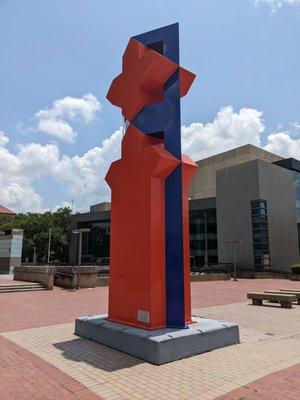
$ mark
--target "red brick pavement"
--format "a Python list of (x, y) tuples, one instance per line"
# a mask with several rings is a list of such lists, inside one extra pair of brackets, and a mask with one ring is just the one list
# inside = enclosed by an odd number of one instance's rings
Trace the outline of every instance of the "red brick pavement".
[(36, 356), (23, 348), (0, 336), (0, 400), (84, 400), (98, 400), (101, 398), (91, 392), (84, 386), (55, 367)]
[[(6, 339), (0, 336), (0, 400), (24, 400), (28, 399), (51, 400), (90, 400), (99, 398), (89, 391), (82, 385), (50, 364)], [(52, 291), (0, 294), (0, 332), (16, 330), (72, 322), (77, 315), (103, 313), (107, 311), (107, 288), (83, 289), (79, 291), (69, 291), (56, 288)], [(194, 308), (198, 308), (246, 301), (247, 291), (273, 289), (286, 287), (300, 289), (300, 283), (286, 280), (240, 280), (236, 282), (225, 281), (192, 283), (192, 303)], [(295, 400), (299, 398), (292, 395), (299, 390), (299, 370), (294, 370), (293, 368), (273, 374), (229, 394), (230, 398), (222, 396), (222, 400), (280, 400)], [(265, 397), (271, 392), (273, 397)]]
[[(43, 291), (18, 293), (0, 293), (0, 332), (18, 330), (73, 322), (76, 316), (83, 315), (107, 313), (107, 303), (108, 291), (107, 287), (99, 287), (92, 289), (82, 289), (79, 291), (70, 291), (56, 288), (52, 291)], [(300, 282), (293, 282), (288, 280), (270, 279), (260, 280), (219, 281), (205, 282), (192, 282), (192, 307), (197, 308), (241, 302), (247, 301), (246, 297), (247, 291), (261, 291), (270, 289), (289, 288), (296, 288), (300, 291)]]
[(299, 400), (300, 396), (300, 366), (299, 364), (277, 372), (273, 373), (240, 388), (220, 397), (215, 400)]

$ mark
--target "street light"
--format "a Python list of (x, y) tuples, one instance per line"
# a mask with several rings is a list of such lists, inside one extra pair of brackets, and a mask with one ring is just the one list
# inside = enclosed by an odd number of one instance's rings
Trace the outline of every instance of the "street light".
[(50, 256), (51, 244), (51, 240), (52, 228), (49, 228), (49, 233), (48, 248), (48, 265), (50, 268)]
[(78, 258), (78, 262), (77, 279), (77, 289), (80, 289), (79, 283), (80, 277), (81, 267), (82, 249), (82, 234), (90, 232), (91, 229), (89, 228), (79, 228), (81, 229), (76, 229), (72, 231), (73, 234), (77, 234), (79, 235), (79, 239)]
[(233, 252), (233, 257), (234, 275), (234, 281), (237, 281), (237, 272), (236, 255), (236, 245), (239, 244), (244, 243), (244, 241), (242, 240), (231, 240), (225, 243), (232, 244)]

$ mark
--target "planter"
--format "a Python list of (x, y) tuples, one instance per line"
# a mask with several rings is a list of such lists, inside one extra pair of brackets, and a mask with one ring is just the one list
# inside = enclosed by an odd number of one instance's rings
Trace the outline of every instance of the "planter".
[(291, 274), (290, 276), (290, 280), (295, 281), (300, 281), (300, 274)]
[(230, 274), (222, 273), (212, 273), (210, 274), (191, 274), (190, 278), (192, 283), (193, 282), (212, 281), (218, 281), (222, 280), (222, 281), (226, 280), (230, 280), (231, 275)]
[(56, 267), (42, 266), (19, 266), (14, 268), (14, 280), (32, 282), (40, 283), (44, 285), (49, 289), (53, 289), (54, 273)]
[(90, 266), (84, 266), (80, 267), (80, 271), (78, 271), (78, 267), (70, 266), (64, 267), (56, 267), (56, 270), (54, 284), (61, 287), (73, 289), (77, 288), (78, 276), (80, 276), (79, 281), (79, 288), (93, 288), (97, 286), (97, 282), (98, 276), (100, 269), (100, 267)]

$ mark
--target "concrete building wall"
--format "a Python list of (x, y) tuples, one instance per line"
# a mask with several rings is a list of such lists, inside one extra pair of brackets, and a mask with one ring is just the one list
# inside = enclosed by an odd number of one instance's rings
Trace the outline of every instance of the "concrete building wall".
[(237, 165), (257, 159), (260, 159), (266, 162), (271, 163), (282, 159), (281, 157), (271, 153), (252, 145), (249, 144), (205, 159), (196, 162), (199, 166), (197, 173), (193, 178), (190, 185), (190, 197), (193, 199), (199, 199), (211, 197), (216, 197), (216, 171), (229, 167)]
[(95, 212), (108, 211), (111, 209), (111, 203), (109, 202), (104, 202), (90, 206), (90, 211), (91, 213)]
[(270, 246), (270, 259), (272, 269), (285, 270), (291, 265), (300, 261), (299, 257), (298, 236), (296, 208), (295, 200), (293, 172), (275, 165), (259, 162), (259, 178), (260, 196), (267, 201), (268, 209), (269, 242)]
[(288, 266), (299, 260), (298, 247), (296, 214), (292, 173), (277, 166), (261, 160), (252, 160), (252, 161), (217, 171), (216, 176), (217, 211), (219, 262), (233, 262), (232, 246), (226, 243), (231, 240), (243, 240), (241, 244), (237, 245), (237, 262), (239, 267), (253, 268), (253, 252), (251, 206), (251, 201), (261, 199), (267, 201), (269, 238), (271, 269), (288, 270)]
[(250, 200), (260, 199), (258, 179), (258, 171), (257, 160), (217, 171), (216, 175), (217, 211), (218, 250), (219, 263), (233, 263), (233, 254), (232, 245), (227, 242), (233, 240), (238, 241), (242, 240), (244, 242), (236, 246), (236, 258), (239, 267), (252, 268), (253, 264), (252, 231), (252, 226)]

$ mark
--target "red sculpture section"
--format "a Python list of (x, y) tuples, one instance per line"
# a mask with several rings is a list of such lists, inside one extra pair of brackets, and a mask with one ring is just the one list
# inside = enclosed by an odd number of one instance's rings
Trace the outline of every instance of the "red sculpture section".
[(122, 141), (122, 157), (111, 165), (107, 175), (106, 180), (112, 190), (111, 235), (109, 310), (108, 318), (112, 321), (147, 329), (155, 329), (164, 328), (166, 319), (165, 312), (165, 226), (164, 222), (165, 210), (165, 180), (181, 162), (163, 148), (163, 142), (159, 139), (142, 133), (130, 124)]
[(188, 324), (192, 322), (191, 313), (191, 303), (190, 280), (190, 254), (189, 231), (189, 185), (192, 178), (198, 169), (198, 165), (191, 160), (187, 155), (182, 155), (182, 191), (183, 225), (183, 253), (184, 275), (184, 303), (185, 323)]
[(107, 95), (107, 99), (113, 104), (122, 108), (122, 112), (125, 118), (131, 121), (142, 109), (146, 105), (162, 101), (163, 97), (163, 85), (176, 70), (178, 65), (142, 44), (131, 38), (123, 56), (122, 73), (114, 79)]
[(183, 68), (155, 51), (131, 38), (123, 55), (122, 69), (122, 73), (113, 80), (107, 95), (107, 99), (113, 104), (121, 108), (123, 116), (130, 121), (147, 105), (162, 101), (163, 97), (164, 85), (176, 70), (179, 69), (180, 81), (180, 96), (182, 97), (186, 95), (196, 76), (196, 75)]
[[(112, 193), (111, 227), (109, 308), (108, 320), (150, 330), (165, 328), (169, 320), (170, 308), (179, 310), (179, 318), (175, 317), (169, 326), (183, 326), (191, 323), (190, 267), (189, 248), (189, 221), (188, 188), (190, 181), (198, 167), (188, 156), (176, 157), (170, 153), (177, 154), (171, 145), (168, 152), (164, 147), (164, 141), (139, 130), (130, 123), (122, 142), (122, 158), (112, 163), (106, 177)], [(162, 106), (161, 115), (162, 119), (165, 112), (169, 113), (170, 118), (177, 122), (176, 132), (163, 125), (163, 135), (177, 134), (177, 140), (180, 140), (180, 115), (174, 105), (179, 97), (186, 95), (195, 78), (194, 74), (181, 67), (173, 61), (132, 38), (129, 42), (124, 54), (122, 64), (122, 73), (114, 79), (108, 92), (107, 99), (113, 104), (121, 108), (123, 116), (130, 122), (140, 113), (147, 113), (147, 105), (163, 102), (169, 86), (179, 84), (179, 94), (175, 85), (175, 103), (169, 100), (171, 106), (165, 110)], [(167, 186), (178, 194), (182, 185), (182, 201), (177, 202), (182, 211), (182, 226), (179, 218), (180, 210), (172, 216), (173, 226), (171, 230), (165, 224), (166, 190), (166, 179), (172, 175), (176, 168), (181, 168), (176, 171), (177, 180), (174, 187)], [(173, 290), (172, 302), (166, 288), (173, 276), (169, 271), (175, 271), (179, 290)], [(182, 246), (184, 256), (175, 251), (174, 263), (168, 264), (166, 260), (166, 248), (178, 248)], [(183, 240), (177, 232), (183, 228)], [(167, 39), (162, 45), (168, 46)]]
[(181, 67), (179, 67), (179, 75), (180, 93), (180, 97), (184, 97), (188, 92), (196, 76), (195, 74)]

